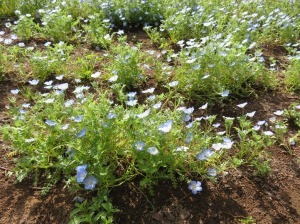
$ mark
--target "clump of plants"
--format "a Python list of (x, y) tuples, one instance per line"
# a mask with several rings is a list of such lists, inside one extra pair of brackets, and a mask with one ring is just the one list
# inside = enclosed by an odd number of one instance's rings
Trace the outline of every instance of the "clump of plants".
[[(4, 126), (2, 130), (5, 140), (10, 141), (15, 151), (19, 156), (14, 173), (20, 181), (32, 174), (36, 176), (36, 185), (40, 184), (39, 175), (47, 175), (44, 187), (45, 194), (58, 180), (64, 180), (67, 186), (74, 192), (84, 189), (94, 191), (98, 195), (91, 200), (84, 198), (71, 215), (74, 223), (88, 220), (92, 223), (100, 221), (111, 222), (111, 213), (116, 211), (109, 202), (109, 191), (113, 188), (118, 186), (137, 177), (141, 178), (140, 186), (150, 190), (161, 180), (169, 180), (175, 183), (184, 181), (189, 183), (189, 189), (195, 194), (201, 191), (201, 181), (207, 178), (214, 178), (230, 167), (229, 158), (236, 157), (248, 163), (261, 154), (262, 150), (272, 143), (268, 134), (253, 130), (252, 122), (245, 117), (239, 119), (241, 124), (236, 129), (238, 133), (238, 138), (231, 135), (232, 123), (225, 119), (226, 131), (218, 130), (219, 124), (215, 122), (216, 116), (210, 115), (199, 117), (193, 115), (195, 107), (185, 107), (182, 98), (174, 92), (175, 88), (171, 85), (168, 93), (156, 96), (154, 87), (140, 92), (148, 98), (142, 103), (138, 102), (137, 92), (118, 92), (123, 95), (115, 99), (110, 98), (110, 91), (95, 87), (94, 94), (88, 92), (91, 86), (77, 85), (72, 96), (67, 97), (66, 92), (69, 87), (68, 83), (61, 83), (53, 81), (46, 81), (45, 88), (54, 90), (46, 94), (35, 93), (32, 102), (19, 105), (11, 99), (10, 113), (13, 119), (13, 124)], [(30, 85), (38, 85), (38, 80), (31, 80)]]

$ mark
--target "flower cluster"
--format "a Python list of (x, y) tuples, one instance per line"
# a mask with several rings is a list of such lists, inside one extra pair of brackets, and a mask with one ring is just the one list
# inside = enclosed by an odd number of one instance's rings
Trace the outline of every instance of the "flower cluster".
[(87, 176), (88, 174), (86, 170), (87, 166), (87, 164), (85, 164), (76, 167), (77, 175), (76, 173), (77, 182), (79, 183), (83, 183), (85, 187), (85, 189), (89, 190), (93, 190), (98, 182), (98, 181), (93, 175)]

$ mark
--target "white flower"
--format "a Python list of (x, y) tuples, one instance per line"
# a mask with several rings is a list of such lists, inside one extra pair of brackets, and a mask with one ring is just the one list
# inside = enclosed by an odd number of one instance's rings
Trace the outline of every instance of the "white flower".
[(56, 86), (57, 89), (65, 91), (63, 90), (65, 90), (69, 87), (68, 83), (62, 83), (64, 84), (60, 84)]
[(100, 73), (99, 71), (91, 75), (92, 78), (97, 78), (101, 75), (101, 71)]
[(161, 107), (162, 103), (160, 102), (157, 103), (152, 106), (154, 109), (159, 109)]
[(274, 112), (275, 115), (280, 116), (285, 112), (282, 110), (278, 110)]
[(199, 108), (199, 109), (204, 110), (206, 110), (208, 106), (208, 103), (205, 104), (200, 107)]
[(28, 80), (29, 84), (33, 85), (37, 85), (39, 82), (39, 80), (36, 80), (34, 79), (29, 81)]
[(141, 92), (143, 93), (153, 93), (155, 89), (156, 88), (150, 88), (148, 89)]
[(72, 99), (65, 102), (65, 107), (69, 107), (74, 104), (75, 101)]
[(275, 134), (271, 131), (264, 131), (263, 133), (268, 136), (271, 136)]
[(236, 106), (240, 108), (244, 108), (248, 103), (246, 101), (245, 103), (239, 104)]
[(108, 81), (110, 82), (114, 82), (117, 81), (118, 77), (118, 75), (116, 75), (112, 76)]
[(48, 125), (51, 126), (55, 126), (57, 123), (51, 120), (48, 119), (44, 122)]
[(174, 87), (178, 85), (178, 81), (174, 81), (172, 83), (171, 81), (168, 85), (171, 87)]
[(251, 118), (255, 115), (256, 111), (252, 111), (254, 112), (246, 113), (246, 116)]
[(54, 102), (54, 98), (49, 98), (51, 99), (46, 99), (44, 102), (48, 104), (53, 103)]
[(13, 89), (15, 90), (11, 90), (10, 92), (15, 95), (18, 94), (20, 90), (18, 89)]

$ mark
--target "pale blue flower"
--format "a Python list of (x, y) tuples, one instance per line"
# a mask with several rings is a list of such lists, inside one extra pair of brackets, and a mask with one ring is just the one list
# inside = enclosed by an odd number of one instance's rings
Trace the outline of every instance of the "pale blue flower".
[(118, 75), (116, 75), (112, 76), (108, 81), (110, 82), (114, 82), (117, 81), (118, 77)]
[(168, 120), (168, 121), (162, 124), (158, 127), (158, 130), (164, 133), (166, 133), (170, 132), (170, 131), (172, 128), (172, 120)]
[(148, 89), (141, 92), (143, 93), (153, 93), (155, 89), (156, 88), (150, 88)]
[(136, 100), (130, 99), (132, 100), (126, 101), (126, 105), (131, 106), (135, 106), (137, 104), (137, 100)]
[(149, 115), (150, 111), (150, 109), (149, 109), (144, 112), (140, 114), (137, 114), (136, 117), (141, 118), (139, 119), (147, 117)]
[(92, 175), (88, 177), (87, 177), (83, 180), (84, 186), (85, 184), (85, 189), (88, 190), (92, 190), (96, 187), (95, 186), (98, 182), (96, 178)]
[(138, 92), (129, 92), (127, 95), (129, 98), (130, 99), (135, 97), (137, 93)]
[(135, 149), (139, 151), (143, 151), (143, 150), (146, 144), (142, 141), (141, 140), (137, 141), (134, 145)]
[(246, 113), (246, 116), (251, 118), (255, 115), (256, 111), (252, 111), (254, 112)]
[(185, 114), (189, 114), (193, 113), (194, 109), (194, 107), (190, 107), (192, 108), (184, 108), (183, 111)]
[(51, 120), (48, 119), (44, 122), (49, 126), (55, 126), (57, 123)]
[(76, 136), (79, 138), (83, 137), (85, 135), (87, 131), (87, 129), (82, 129)]
[(184, 114), (183, 119), (184, 122), (189, 122), (187, 121), (191, 120), (191, 116), (188, 114)]
[(25, 108), (29, 108), (30, 107), (30, 103), (25, 103), (21, 105), (23, 106), (21, 107)]
[(64, 103), (65, 107), (69, 107), (74, 104), (75, 101), (72, 99), (69, 100)]
[(200, 107), (199, 108), (199, 109), (204, 110), (206, 110), (208, 106), (208, 103), (205, 104)]
[(162, 103), (163, 102), (159, 102), (155, 104), (152, 106), (154, 109), (159, 109), (161, 107)]
[(254, 125), (252, 129), (256, 131), (257, 131), (262, 127), (258, 125), (255, 125), (255, 127)]
[(91, 77), (94, 78), (98, 78), (101, 74), (102, 73), (98, 71), (98, 72), (92, 74)]
[(193, 139), (193, 134), (190, 132), (188, 132), (187, 134), (187, 138), (183, 141), (187, 144), (190, 144)]
[(260, 126), (266, 124), (266, 121), (264, 120), (260, 120), (262, 121), (258, 121), (257, 124), (258, 125)]
[(168, 85), (171, 87), (176, 87), (177, 86), (179, 82), (177, 81), (172, 81), (174, 82), (170, 82)]
[(202, 161), (203, 161), (211, 157), (214, 153), (215, 152), (210, 149), (204, 149), (204, 150), (196, 155), (196, 159)]
[(26, 110), (22, 109), (19, 110), (20, 114), (25, 114), (26, 112)]
[(65, 83), (57, 85), (54, 87), (60, 90), (64, 90), (63, 91), (67, 89), (68, 89), (69, 85), (68, 83)]
[(188, 186), (188, 189), (192, 191), (193, 194), (197, 194), (197, 193), (202, 191), (202, 189), (201, 182), (199, 181), (191, 181)]
[(215, 177), (217, 174), (217, 170), (214, 168), (208, 168), (207, 171), (207, 175), (213, 177)]
[(29, 84), (33, 85), (37, 85), (39, 82), (39, 80), (36, 80), (34, 79), (29, 81), (28, 80)]
[(77, 166), (76, 169), (77, 173), (76, 175), (77, 181), (78, 183), (82, 183), (87, 175), (87, 170), (86, 172), (87, 164), (85, 164), (83, 165)]
[(175, 152), (187, 152), (187, 151), (189, 148), (185, 146), (181, 146), (177, 147), (174, 151)]
[(187, 125), (186, 126), (187, 130), (188, 129), (192, 128), (195, 122), (196, 121), (193, 121), (191, 122)]
[(18, 89), (13, 89), (15, 90), (11, 90), (10, 92), (15, 95), (18, 94), (20, 90)]
[(147, 99), (150, 101), (152, 101), (156, 99), (156, 96), (154, 95), (150, 95)]
[(225, 90), (220, 93), (222, 97), (227, 97), (229, 95), (229, 91), (227, 90)]
[(67, 130), (69, 126), (68, 122), (67, 124), (64, 124), (61, 128), (61, 130)]
[(65, 75), (61, 75), (54, 77), (58, 80), (62, 80), (64, 76)]
[(77, 117), (73, 117), (71, 118), (73, 121), (78, 123), (82, 121), (83, 119), (83, 115), (78, 115)]
[(244, 103), (238, 104), (237, 107), (242, 108), (243, 108), (249, 103), (246, 102)]
[(159, 152), (157, 148), (155, 147), (149, 147), (147, 150), (147, 152), (151, 154), (152, 155), (157, 155)]
[(271, 136), (275, 134), (271, 131), (264, 131), (264, 133), (263, 131), (264, 135), (269, 136)]
[(53, 98), (49, 98), (51, 99), (46, 99), (44, 102), (48, 104), (52, 103), (56, 100)]
[(30, 139), (25, 139), (26, 144), (27, 143), (30, 143), (36, 141), (36, 139), (34, 138), (28, 138)]
[(282, 110), (278, 110), (274, 112), (275, 115), (280, 116), (285, 112)]
[(117, 117), (117, 115), (111, 112), (109, 112), (108, 116), (107, 114), (107, 119), (112, 119)]

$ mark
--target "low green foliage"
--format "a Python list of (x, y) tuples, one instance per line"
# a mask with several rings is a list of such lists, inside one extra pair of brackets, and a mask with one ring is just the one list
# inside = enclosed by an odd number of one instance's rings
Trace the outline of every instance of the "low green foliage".
[(299, 91), (300, 89), (300, 73), (299, 75), (300, 64), (299, 55), (294, 58), (293, 57), (290, 63), (287, 67), (287, 69), (285, 75), (285, 82), (289, 89), (293, 91)]

